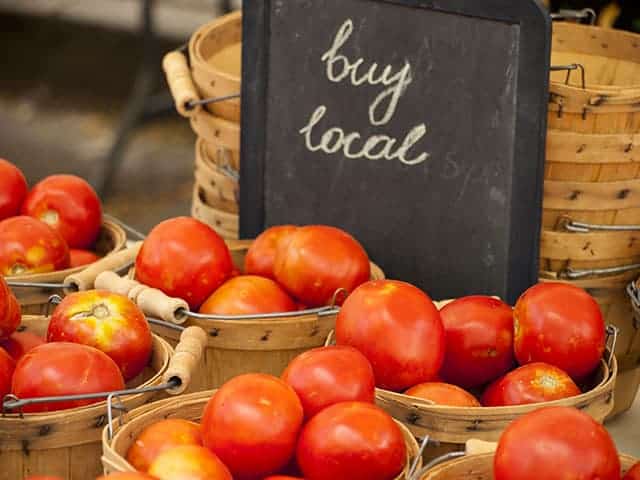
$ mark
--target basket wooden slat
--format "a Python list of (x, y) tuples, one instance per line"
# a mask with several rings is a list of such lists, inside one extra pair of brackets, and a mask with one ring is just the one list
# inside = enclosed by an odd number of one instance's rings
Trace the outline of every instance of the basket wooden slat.
[(225, 239), (237, 239), (239, 235), (239, 219), (238, 214), (230, 213), (220, 209), (207, 205), (204, 198), (201, 194), (197, 185), (195, 185), (192, 201), (192, 206), (191, 213), (193, 217), (209, 225), (219, 234)]
[[(114, 437), (110, 442), (106, 429), (103, 433), (103, 464), (106, 474), (120, 471), (136, 471), (126, 460), (126, 453), (139, 434), (147, 427), (158, 421), (169, 418), (179, 418), (198, 422), (201, 420), (204, 407), (209, 399), (215, 393), (215, 389), (183, 396), (179, 400), (173, 399), (164, 400), (135, 410), (128, 415), (126, 423), (116, 429)], [(419, 448), (415, 439), (406, 427), (397, 422), (403, 433), (407, 450), (407, 462), (403, 471), (395, 480), (408, 480), (406, 474), (411, 463), (418, 454)], [(420, 458), (418, 464), (421, 465)]]
[(190, 118), (190, 122), (193, 130), (198, 136), (211, 143), (222, 146), (233, 151), (240, 151), (240, 125), (213, 115), (206, 110), (202, 109)]
[(195, 178), (198, 191), (198, 196), (209, 206), (231, 213), (237, 214), (239, 210), (238, 202), (239, 188), (239, 182), (224, 171), (224, 167), (217, 165), (214, 160), (210, 158), (206, 144), (202, 139), (198, 139), (196, 143)]

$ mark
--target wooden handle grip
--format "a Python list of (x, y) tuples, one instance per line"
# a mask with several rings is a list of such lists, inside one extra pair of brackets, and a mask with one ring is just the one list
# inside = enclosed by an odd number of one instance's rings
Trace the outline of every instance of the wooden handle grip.
[(193, 373), (198, 366), (207, 342), (207, 336), (203, 328), (192, 326), (185, 329), (182, 333), (178, 344), (175, 349), (175, 352), (163, 377), (165, 383), (174, 378), (180, 379), (180, 385), (168, 391), (169, 394), (176, 395), (182, 393), (187, 389)]
[(475, 439), (471, 439), (466, 442), (465, 449), (466, 455), (475, 455), (487, 453), (492, 453), (496, 451), (497, 446), (497, 442), (491, 442), (483, 441)]
[(94, 285), (96, 289), (105, 290), (125, 296), (128, 296), (130, 291), (135, 287), (139, 285), (139, 282), (125, 277), (121, 277), (114, 272), (108, 271), (100, 273), (96, 278)]
[(132, 247), (113, 254), (108, 255), (96, 262), (92, 264), (82, 271), (68, 276), (64, 280), (64, 284), (72, 287), (65, 289), (65, 293), (70, 293), (74, 291), (82, 291), (92, 289), (97, 276), (101, 273), (106, 271), (115, 270), (133, 261), (134, 261), (143, 242), (137, 242)]
[(199, 96), (193, 81), (186, 57), (181, 53), (177, 51), (173, 51), (164, 56), (162, 64), (171, 93), (174, 99), (175, 105), (177, 110), (182, 116), (187, 117), (193, 116), (197, 111), (201, 109), (200, 105), (189, 108), (188, 103), (199, 100)]
[(187, 316), (183, 313), (190, 308), (187, 302), (179, 298), (170, 297), (160, 290), (140, 285), (140, 287), (136, 287), (130, 292), (129, 296), (141, 309), (146, 315), (176, 324), (182, 324), (187, 320)]

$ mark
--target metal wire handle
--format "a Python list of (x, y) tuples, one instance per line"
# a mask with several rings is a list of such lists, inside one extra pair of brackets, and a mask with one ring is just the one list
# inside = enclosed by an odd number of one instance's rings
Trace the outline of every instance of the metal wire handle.
[(577, 222), (569, 219), (566, 222), (562, 223), (562, 227), (569, 232), (584, 233), (588, 233), (593, 230), (600, 231), (633, 231), (640, 230), (640, 225), (617, 225), (595, 224), (581, 222)]
[(191, 110), (198, 106), (202, 106), (215, 103), (226, 101), (233, 99), (240, 98), (241, 94), (239, 93), (216, 97), (210, 97), (205, 99), (195, 100), (190, 101), (185, 103), (186, 110)]
[(571, 73), (576, 70), (580, 70), (581, 80), (581, 87), (584, 91), (586, 88), (586, 77), (584, 65), (577, 63), (572, 64), (564, 65), (555, 65), (550, 67), (550, 71), (567, 71), (565, 80), (565, 84), (568, 85), (571, 77)]
[(561, 278), (574, 280), (581, 279), (592, 276), (617, 274), (640, 269), (640, 263), (633, 264), (615, 267), (587, 269), (574, 269), (570, 267), (558, 273), (558, 276)]
[(597, 15), (594, 9), (590, 8), (587, 8), (580, 10), (562, 9), (555, 13), (551, 13), (550, 16), (553, 21), (562, 20), (583, 20), (588, 19), (590, 25), (594, 25), (597, 19)]
[(419, 480), (422, 470), (418, 470), (418, 465), (422, 457), (424, 451), (430, 441), (430, 438), (427, 434), (420, 444), (419, 450), (417, 454), (414, 458), (411, 464), (406, 476), (407, 480)]

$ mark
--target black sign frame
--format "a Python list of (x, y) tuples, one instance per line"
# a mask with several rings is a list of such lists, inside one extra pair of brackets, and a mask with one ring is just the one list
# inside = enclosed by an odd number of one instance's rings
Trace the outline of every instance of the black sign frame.
[[(483, 293), (498, 295), (513, 303), (522, 291), (537, 282), (539, 237), (541, 221), (542, 188), (545, 145), (551, 22), (547, 12), (537, 0), (365, 0), (374, 3), (386, 3), (509, 23), (519, 24), (519, 51), (517, 67), (518, 91), (515, 112), (514, 163), (519, 173), (511, 175), (510, 228), (508, 234), (509, 245), (505, 273), (498, 285), (490, 285), (487, 292), (461, 292), (466, 294)], [(240, 216), (240, 238), (253, 238), (265, 229), (265, 209), (269, 207), (265, 198), (265, 158), (269, 140), (266, 134), (268, 86), (269, 82), (270, 18), (271, 10), (277, 4), (306, 0), (245, 0), (243, 7), (243, 51)]]

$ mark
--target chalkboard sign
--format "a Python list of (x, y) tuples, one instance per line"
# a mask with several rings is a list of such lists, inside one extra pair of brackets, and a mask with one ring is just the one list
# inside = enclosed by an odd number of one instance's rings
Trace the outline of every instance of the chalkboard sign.
[(374, 261), (380, 264), (389, 277), (414, 282), (436, 299), (477, 293), (494, 294), (511, 301), (536, 280), (549, 63), (550, 21), (536, 1), (532, 0), (245, 0), (243, 18), (243, 64), (240, 233), (243, 238), (253, 237), (270, 225), (323, 223), (342, 227), (361, 241)]

